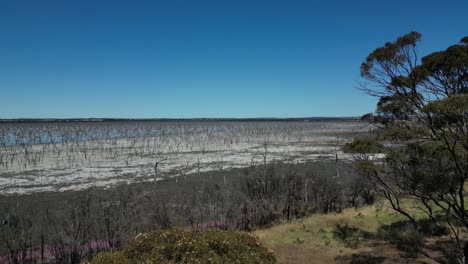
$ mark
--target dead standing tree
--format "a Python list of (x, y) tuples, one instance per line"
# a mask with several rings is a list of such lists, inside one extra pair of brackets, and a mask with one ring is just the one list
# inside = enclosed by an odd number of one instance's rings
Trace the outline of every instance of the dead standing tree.
[(167, 160), (168, 158), (166, 157), (164, 157), (159, 159), (155, 162), (154, 167), (155, 182), (156, 180), (157, 182), (158, 172), (158, 165), (162, 162)]

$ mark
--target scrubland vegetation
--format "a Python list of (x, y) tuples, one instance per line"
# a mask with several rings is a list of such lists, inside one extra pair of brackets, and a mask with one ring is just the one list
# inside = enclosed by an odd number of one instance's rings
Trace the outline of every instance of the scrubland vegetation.
[(278, 225), (271, 228), (258, 230), (254, 233), (264, 245), (273, 250), (280, 263), (398, 263), (457, 263), (456, 246), (449, 236), (450, 232), (449, 227), (435, 225), (423, 212), (418, 209), (416, 203), (410, 200), (404, 200), (406, 208), (414, 214), (419, 226), (416, 230), (412, 224), (402, 215), (392, 209), (390, 204), (384, 199), (378, 198), (375, 205), (344, 209), (341, 213), (317, 214), (289, 223)]
[(140, 235), (121, 251), (106, 253), (101, 253), (92, 260), (90, 264), (129, 263), (210, 263), (216, 264), (233, 263), (272, 264), (277, 263), (276, 258), (271, 251), (259, 245), (256, 238), (247, 233), (241, 232), (213, 230), (204, 232), (175, 230), (159, 231), (148, 234)]
[[(78, 263), (84, 259), (89, 259), (99, 251), (113, 249), (117, 250), (132, 241), (134, 237), (141, 233), (178, 226), (196, 230), (218, 229), (250, 231), (259, 227), (267, 227), (279, 222), (288, 222), (318, 212), (337, 212), (346, 207), (373, 202), (373, 192), (362, 185), (360, 175), (354, 174), (351, 166), (343, 162), (315, 162), (300, 164), (291, 164), (277, 162), (240, 169), (233, 169), (222, 173), (215, 171), (186, 176), (186, 180), (167, 179), (163, 181), (140, 184), (124, 185), (106, 190), (100, 189), (54, 193), (40, 193), (28, 195), (6, 196), (1, 201), (0, 214), (7, 216), (5, 225), (0, 228), (3, 261), (10, 263), (34, 263), (45, 261), (56, 263)], [(337, 177), (337, 170), (341, 174), (347, 177)]]

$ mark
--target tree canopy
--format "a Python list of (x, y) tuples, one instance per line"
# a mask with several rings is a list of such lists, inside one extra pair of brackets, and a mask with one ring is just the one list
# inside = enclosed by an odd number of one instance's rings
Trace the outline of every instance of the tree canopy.
[[(464, 261), (468, 259), (468, 243), (462, 245), (462, 241), (467, 239), (460, 235), (459, 229), (468, 230), (468, 215), (466, 208), (468, 169), (468, 37), (462, 38), (460, 42), (445, 49), (420, 58), (417, 45), (423, 36), (417, 32), (411, 32), (374, 50), (361, 65), (361, 75), (366, 82), (362, 84), (361, 89), (371, 96), (375, 96), (379, 99), (375, 113), (366, 115), (363, 119), (372, 121), (378, 129), (376, 134), (366, 139), (358, 138), (344, 147), (344, 151), (355, 154), (358, 169), (390, 202), (394, 209), (405, 216), (417, 226), (416, 220), (401, 203), (401, 199), (412, 198), (418, 202), (430, 218), (437, 222), (443, 221), (450, 226), (460, 253), (460, 260)], [(370, 155), (377, 151), (386, 155), (383, 160), (369, 159)]]

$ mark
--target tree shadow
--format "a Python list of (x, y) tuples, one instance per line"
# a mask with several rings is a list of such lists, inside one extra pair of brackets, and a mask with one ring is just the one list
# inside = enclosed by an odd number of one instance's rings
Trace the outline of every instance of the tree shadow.
[(339, 224), (334, 227), (333, 232), (333, 238), (342, 241), (345, 245), (347, 247), (352, 248), (354, 249), (358, 247), (360, 242), (364, 239), (367, 239), (372, 238), (372, 234), (368, 232), (362, 230), (356, 227), (350, 226), (348, 224), (342, 225)]
[(425, 249), (426, 239), (430, 237), (437, 237), (449, 234), (449, 231), (447, 227), (439, 225), (434, 221), (430, 219), (417, 220), (416, 226), (409, 221), (400, 221), (387, 225), (381, 226), (378, 230), (375, 238), (380, 240), (387, 241), (396, 246), (396, 248), (405, 253), (405, 257), (415, 257)]
[(360, 253), (358, 254), (353, 254), (349, 256), (346, 256), (340, 257), (336, 259), (338, 263), (363, 264), (378, 264), (383, 263), (386, 259), (385, 257), (377, 256), (372, 255), (368, 253)]
[(459, 256), (460, 252), (456, 252), (456, 246), (453, 241), (447, 240), (436, 240), (426, 246), (426, 248), (432, 252), (437, 252), (439, 256), (432, 257), (433, 260), (434, 258), (437, 262), (442, 263), (459, 263), (460, 259), (464, 256)]
[[(454, 255), (453, 246), (449, 241), (445, 241), (437, 238), (449, 234), (449, 228), (439, 225), (434, 221), (430, 219), (422, 219), (417, 222), (416, 226), (409, 221), (400, 221), (387, 225), (383, 225), (379, 227), (376, 233), (372, 233), (366, 232), (356, 227), (345, 225), (338, 225), (334, 227), (333, 232), (334, 238), (343, 242), (345, 246), (354, 249), (358, 248), (361, 242), (371, 240), (384, 242), (394, 246), (401, 253), (400, 256), (403, 259), (415, 259), (420, 256), (424, 256), (428, 258), (440, 260), (444, 262), (450, 263), (449, 258)], [(368, 253), (359, 253), (348, 256), (344, 256), (345, 263), (381, 263), (385, 260), (389, 260), (387, 257), (371, 255)], [(429, 238), (435, 238), (431, 240), (431, 243), (427, 243)], [(430, 256), (427, 252), (431, 252), (434, 256)]]

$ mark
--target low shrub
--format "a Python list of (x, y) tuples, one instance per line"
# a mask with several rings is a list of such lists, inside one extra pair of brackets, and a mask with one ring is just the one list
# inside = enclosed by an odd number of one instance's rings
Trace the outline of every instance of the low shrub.
[(397, 246), (397, 248), (406, 252), (411, 256), (416, 256), (420, 252), (424, 245), (424, 234), (422, 233), (412, 225), (410, 223), (402, 222), (397, 222), (390, 225), (381, 227), (378, 231), (378, 237), (391, 243)]
[(346, 247), (355, 248), (358, 246), (360, 240), (371, 237), (371, 234), (368, 233), (363, 231), (358, 228), (351, 226), (347, 225), (349, 224), (342, 225), (339, 224), (334, 227), (333, 232), (333, 237), (334, 239), (342, 241), (344, 243)]
[(176, 229), (160, 231), (137, 236), (123, 251), (102, 253), (95, 257), (90, 264), (120, 264), (143, 263), (208, 263), (218, 264), (231, 263), (253, 263), (264, 264), (277, 263), (276, 259), (272, 252), (260, 245), (256, 238), (249, 234), (244, 232), (214, 230), (210, 230), (205, 232), (195, 231), (187, 231)]
[(451, 232), (450, 231), (448, 227), (440, 224), (438, 224), (431, 219), (422, 219), (418, 221), (418, 223), (419, 231), (426, 236), (440, 236), (447, 235)]

